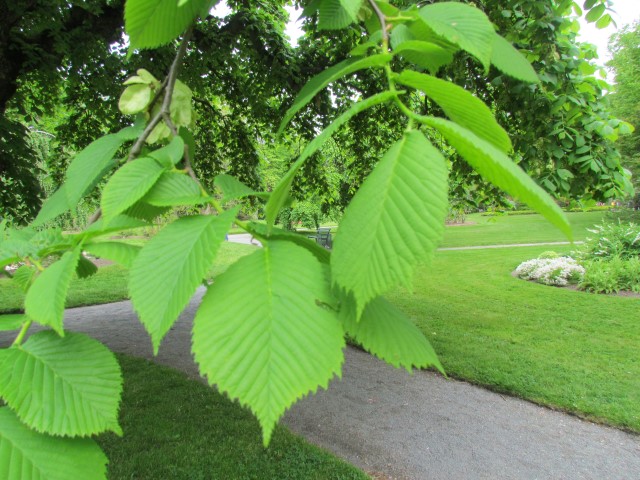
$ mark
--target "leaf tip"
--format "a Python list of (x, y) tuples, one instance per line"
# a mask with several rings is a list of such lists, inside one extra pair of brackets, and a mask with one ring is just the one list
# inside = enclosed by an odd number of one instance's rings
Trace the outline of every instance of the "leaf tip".
[(264, 424), (261, 420), (260, 424), (261, 423), (263, 443), (264, 448), (268, 448), (270, 443), (275, 426), (275, 422), (273, 421), (268, 424)]

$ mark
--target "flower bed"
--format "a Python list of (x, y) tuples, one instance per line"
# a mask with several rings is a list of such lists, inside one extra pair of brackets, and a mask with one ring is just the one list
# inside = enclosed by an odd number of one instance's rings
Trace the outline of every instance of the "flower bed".
[(581, 279), (586, 270), (571, 257), (562, 256), (555, 258), (539, 258), (523, 262), (516, 268), (515, 273), (518, 277), (527, 280), (535, 281), (546, 285), (563, 286), (578, 283)]

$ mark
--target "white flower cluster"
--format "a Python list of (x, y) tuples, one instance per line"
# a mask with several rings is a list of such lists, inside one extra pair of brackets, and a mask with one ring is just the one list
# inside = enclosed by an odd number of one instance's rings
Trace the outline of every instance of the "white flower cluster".
[(557, 258), (540, 258), (526, 261), (522, 263), (516, 268), (515, 272), (518, 277), (527, 280), (533, 280), (548, 285), (565, 286), (572, 280), (581, 278), (586, 270), (576, 262), (572, 257), (559, 257)]

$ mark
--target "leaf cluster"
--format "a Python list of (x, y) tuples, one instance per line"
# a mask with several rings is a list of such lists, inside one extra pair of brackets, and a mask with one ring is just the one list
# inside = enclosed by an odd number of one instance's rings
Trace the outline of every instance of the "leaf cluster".
[[(94, 339), (65, 331), (64, 305), (72, 276), (90, 276), (97, 269), (83, 256), (85, 251), (117, 262), (130, 269), (129, 289), (132, 303), (157, 355), (164, 338), (200, 285), (207, 289), (193, 321), (192, 353), (207, 381), (252, 411), (262, 427), (263, 444), (268, 445), (277, 421), (294, 402), (340, 376), (346, 336), (395, 367), (442, 369), (434, 350), (412, 320), (385, 300), (384, 294), (399, 285), (410, 286), (416, 267), (430, 261), (441, 238), (448, 209), (448, 164), (430, 139), (437, 134), (486, 180), (538, 211), (570, 237), (571, 231), (563, 212), (527, 174), (510, 159), (512, 141), (484, 103), (464, 89), (431, 74), (460, 54), (471, 55), (488, 71), (492, 65), (516, 79), (537, 81), (536, 74), (524, 57), (497, 33), (486, 15), (472, 6), (451, 2), (401, 9), (384, 2), (319, 0), (308, 6), (307, 15), (319, 11), (321, 28), (339, 28), (363, 20), (370, 34), (352, 56), (317, 74), (300, 91), (282, 118), (278, 132), (284, 132), (288, 123), (330, 83), (367, 69), (379, 70), (379, 89), (354, 101), (310, 140), (270, 192), (257, 191), (229, 174), (217, 175), (211, 187), (200, 181), (191, 161), (199, 155), (191, 128), (193, 103), (189, 88), (178, 80), (179, 69), (190, 50), (191, 21), (209, 11), (201, 1), (127, 0), (125, 22), (133, 51), (173, 43), (179, 33), (185, 31), (163, 82), (144, 69), (125, 82), (119, 105), (124, 114), (138, 114), (137, 123), (97, 138), (71, 160), (61, 187), (45, 202), (30, 229), (16, 230), (1, 226), (0, 265), (22, 262), (27, 266), (13, 277), (27, 289), (24, 314), (0, 320), (0, 326), (17, 332), (13, 346), (0, 351), (0, 395), (7, 405), (0, 410), (0, 477), (30, 479), (32, 471), (44, 469), (53, 477), (103, 478), (106, 459), (93, 442), (83, 437), (109, 430), (120, 434), (117, 412), (122, 386), (119, 368), (112, 354)], [(276, 227), (276, 220), (288, 204), (294, 180), (309, 161), (351, 120), (383, 105), (393, 109), (402, 123), (400, 137), (392, 140), (350, 201), (330, 252), (304, 236)], [(263, 247), (240, 259), (210, 284), (205, 279), (228, 232), (234, 224), (261, 241)], [(34, 230), (71, 209), (103, 181), (99, 210), (83, 231), (67, 235), (47, 230)], [(196, 207), (193, 214), (172, 220), (141, 248), (108, 238), (112, 233), (149, 225), (159, 214), (180, 206)], [(239, 218), (240, 204), (255, 198), (265, 200), (265, 223), (248, 223)], [(424, 112), (418, 107), (427, 101), (437, 105), (443, 116)], [(48, 328), (43, 332), (26, 337), (33, 322)]]

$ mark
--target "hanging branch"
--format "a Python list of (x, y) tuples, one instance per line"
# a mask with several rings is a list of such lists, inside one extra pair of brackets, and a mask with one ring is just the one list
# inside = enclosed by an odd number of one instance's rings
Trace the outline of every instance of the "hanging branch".
[[(177, 129), (170, 117), (170, 111), (171, 101), (177, 78), (177, 74), (191, 37), (194, 27), (190, 27), (183, 36), (179, 47), (168, 73), (151, 103), (149, 109), (154, 105), (164, 92), (163, 102), (160, 111), (152, 117), (149, 123), (133, 145), (127, 158), (127, 163), (138, 157), (147, 139), (158, 124), (164, 120), (174, 135), (178, 135)], [(102, 212), (99, 207), (88, 220), (88, 226), (94, 223), (102, 216)], [(185, 154), (185, 160), (187, 170), (192, 177), (197, 180), (191, 166), (188, 154)], [(185, 146), (185, 153), (188, 149)]]
[(164, 89), (164, 96), (162, 106), (159, 112), (152, 118), (147, 126), (132, 148), (128, 157), (128, 161), (135, 159), (139, 154), (145, 142), (155, 127), (159, 124), (163, 119), (174, 135), (178, 135), (177, 130), (170, 117), (170, 111), (171, 101), (177, 78), (177, 73), (181, 64), (182, 59), (185, 55), (187, 46), (193, 31), (191, 26), (185, 34), (167, 75), (158, 94)]

